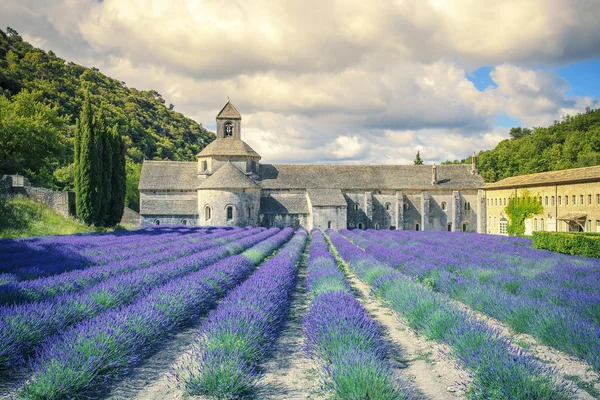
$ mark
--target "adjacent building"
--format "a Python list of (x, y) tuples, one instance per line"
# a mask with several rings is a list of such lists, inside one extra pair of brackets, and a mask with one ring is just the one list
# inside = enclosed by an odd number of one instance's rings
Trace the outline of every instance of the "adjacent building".
[(543, 208), (543, 212), (525, 221), (527, 236), (536, 231), (577, 231), (600, 232), (600, 166), (588, 167), (548, 172), (510, 177), (497, 182), (485, 185), (487, 207), (487, 233), (498, 234), (505, 234), (508, 220), (504, 210), (510, 198), (522, 196), (525, 190), (531, 195), (537, 197)]
[(476, 156), (471, 165), (375, 165), (271, 164), (261, 163), (261, 156), (241, 139), (241, 115), (228, 100), (217, 116), (217, 138), (198, 154), (196, 162), (144, 161), (139, 182), (141, 223), (164, 224), (179, 223), (204, 226), (244, 226), (328, 228), (435, 230), (486, 232), (486, 203), (483, 180), (476, 169)]

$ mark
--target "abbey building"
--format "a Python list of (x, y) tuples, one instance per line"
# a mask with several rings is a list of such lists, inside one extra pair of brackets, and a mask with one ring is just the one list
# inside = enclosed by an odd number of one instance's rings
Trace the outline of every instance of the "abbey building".
[(213, 226), (302, 226), (306, 228), (333, 228), (435, 230), (486, 232), (486, 203), (483, 178), (477, 173), (475, 156), (471, 165), (345, 165), (323, 164), (261, 164), (261, 156), (242, 140), (241, 115), (231, 103), (227, 102), (217, 116), (217, 138), (197, 155), (197, 162), (144, 161), (139, 182), (141, 223)]

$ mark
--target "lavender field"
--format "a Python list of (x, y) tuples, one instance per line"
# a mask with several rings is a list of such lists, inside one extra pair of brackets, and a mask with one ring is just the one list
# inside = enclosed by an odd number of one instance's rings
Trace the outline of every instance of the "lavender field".
[(336, 399), (415, 399), (420, 398), (543, 399), (600, 398), (600, 261), (535, 250), (528, 239), (462, 233), (358, 230), (330, 231), (256, 228), (163, 226), (114, 233), (32, 238), (0, 241), (0, 397), (17, 399), (122, 398), (155, 399), (211, 398)]

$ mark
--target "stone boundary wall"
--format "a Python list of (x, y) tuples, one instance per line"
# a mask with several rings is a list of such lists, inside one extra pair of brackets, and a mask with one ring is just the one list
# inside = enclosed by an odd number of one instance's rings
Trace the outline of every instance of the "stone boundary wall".
[(65, 217), (75, 214), (75, 193), (67, 191), (55, 191), (50, 189), (32, 186), (27, 178), (20, 176), (8, 175), (4, 175), (0, 181), (0, 184), (6, 188), (9, 195), (21, 195), (28, 198), (45, 204)]

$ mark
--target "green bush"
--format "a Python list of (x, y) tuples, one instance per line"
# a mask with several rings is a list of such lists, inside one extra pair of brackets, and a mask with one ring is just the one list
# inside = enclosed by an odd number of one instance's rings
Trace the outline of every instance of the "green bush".
[(538, 249), (544, 249), (562, 253), (587, 257), (591, 257), (600, 258), (600, 235), (587, 233), (564, 232), (533, 232), (533, 246)]

